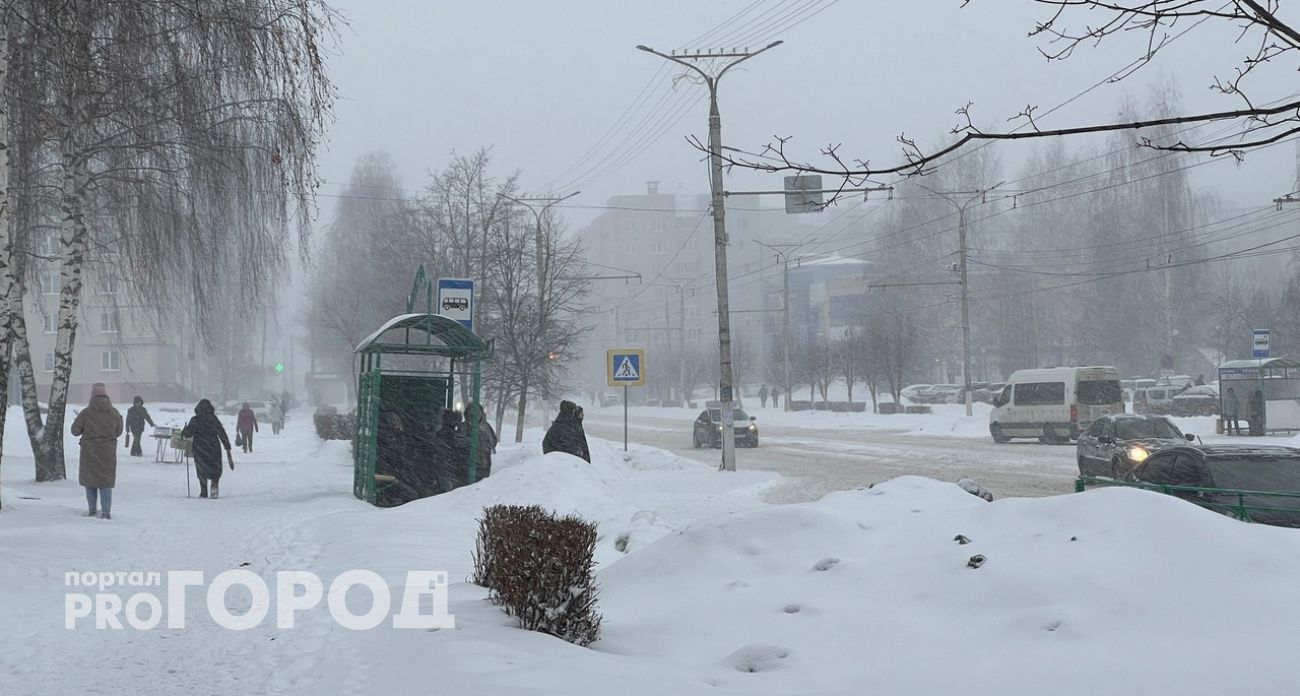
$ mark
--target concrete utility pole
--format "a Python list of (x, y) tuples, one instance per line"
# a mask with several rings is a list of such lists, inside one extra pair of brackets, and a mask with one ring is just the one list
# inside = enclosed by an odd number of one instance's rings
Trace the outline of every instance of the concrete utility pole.
[(926, 190), (953, 205), (958, 213), (959, 261), (958, 268), (961, 290), (961, 316), (963, 340), (963, 362), (965, 415), (969, 417), (973, 415), (973, 395), (971, 390), (972, 372), (970, 341), (967, 227), (966, 208), (974, 202), (984, 200), (988, 192), (997, 186), (972, 191), (952, 192), (941, 192), (922, 186)]
[(785, 398), (783, 402), (783, 411), (790, 411), (790, 379), (791, 375), (790, 354), (791, 345), (790, 336), (790, 295), (789, 272), (790, 252), (812, 241), (805, 242), (798, 244), (778, 244), (770, 245), (756, 240), (752, 240), (756, 243), (775, 252), (783, 265), (783, 337), (782, 341), (783, 363), (783, 380), (782, 388)]
[[(681, 65), (695, 72), (702, 78), (710, 93), (709, 130), (711, 205), (714, 222), (715, 248), (715, 274), (718, 304), (720, 374), (719, 379), (719, 398), (722, 403), (722, 470), (735, 471), (734, 418), (734, 399), (726, 252), (725, 209), (722, 184), (721, 123), (717, 97), (718, 82), (731, 68), (782, 43), (775, 41), (754, 52), (713, 50), (664, 54), (643, 45), (636, 48)], [(711, 61), (715, 59), (727, 61), (714, 75), (697, 66), (697, 61)]]
[[(543, 230), (543, 218), (547, 210), (558, 203), (578, 195), (581, 191), (575, 191), (565, 196), (527, 197), (517, 198), (498, 192), (498, 196), (529, 209), (535, 215), (535, 240), (536, 250), (539, 339), (541, 324), (545, 316), (546, 262), (545, 244)], [(522, 442), (528, 392), (528, 379), (530, 372), (526, 370), (520, 388), (515, 438), (516, 443)], [(540, 364), (545, 363), (551, 348), (534, 346), (535, 351), (539, 351), (538, 359)], [(545, 393), (543, 395), (543, 408), (548, 409)], [(548, 413), (544, 412), (544, 427), (547, 417)]]

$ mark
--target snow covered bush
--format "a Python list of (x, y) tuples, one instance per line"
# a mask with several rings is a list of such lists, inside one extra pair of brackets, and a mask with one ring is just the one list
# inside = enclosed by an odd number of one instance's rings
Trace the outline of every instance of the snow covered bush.
[(597, 589), (594, 580), (594, 555), (597, 531), (595, 524), (575, 516), (558, 517), (538, 506), (497, 505), (485, 508), (479, 526), (474, 562), (474, 582), (489, 589), (491, 600), (518, 620), (522, 628), (550, 634), (584, 647), (599, 637), (601, 617), (596, 609)]

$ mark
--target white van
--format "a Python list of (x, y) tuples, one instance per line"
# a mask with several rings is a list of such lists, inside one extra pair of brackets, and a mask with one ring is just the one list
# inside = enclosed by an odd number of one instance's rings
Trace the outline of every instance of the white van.
[(990, 432), (995, 442), (1004, 443), (1014, 438), (1036, 438), (1045, 443), (1064, 444), (1078, 437), (1095, 419), (1111, 414), (1124, 412), (1123, 394), (1118, 371), (1112, 367), (1066, 367), (1017, 371), (1012, 374), (1006, 386), (993, 400), (993, 409), (990, 415)]

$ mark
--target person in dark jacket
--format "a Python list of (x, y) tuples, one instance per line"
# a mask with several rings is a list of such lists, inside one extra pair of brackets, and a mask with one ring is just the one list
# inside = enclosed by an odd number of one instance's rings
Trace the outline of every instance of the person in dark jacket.
[(490, 476), (492, 463), (492, 456), (498, 443), (498, 436), (486, 417), (481, 405), (471, 403), (467, 410), (467, 415), (461, 427), (468, 444), (469, 432), (469, 425), (475, 417), (478, 421), (478, 461), (475, 474), (475, 481), (481, 480)]
[(762, 408), (766, 408), (769, 395), (768, 387), (765, 384), (760, 387), (759, 396)]
[(191, 451), (200, 485), (200, 498), (209, 498), (209, 481), (211, 492), (211, 498), (216, 499), (218, 495), (218, 484), (222, 473), (221, 466), (221, 453), (224, 449), (230, 469), (234, 469), (231, 445), (223, 426), (215, 413), (215, 409), (209, 399), (203, 399), (195, 406), (195, 414), (183, 429), (183, 437), (192, 440)]
[(252, 453), (252, 441), (253, 433), (259, 430), (255, 413), (246, 401), (237, 415), (237, 433), (242, 443), (244, 453)]
[(138, 457), (143, 455), (142, 448), (140, 440), (146, 423), (151, 427), (156, 427), (148, 411), (145, 407), (142, 397), (138, 395), (133, 398), (133, 406), (127, 410), (126, 419), (126, 428), (128, 432), (128, 443), (130, 447), (130, 455)]
[(97, 503), (102, 519), (111, 519), (112, 490), (115, 486), (116, 466), (116, 439), (123, 432), (123, 420), (121, 414), (113, 407), (103, 383), (95, 383), (92, 387), (92, 396), (87, 407), (78, 413), (71, 427), (71, 434), (80, 437), (79, 482), (85, 489), (89, 517), (97, 515)]
[(469, 448), (468, 438), (462, 427), (463, 419), (459, 412), (445, 408), (440, 414), (440, 428), (434, 433), (432, 462), (439, 482), (439, 493), (446, 492), (468, 484)]
[(1250, 398), (1248, 406), (1248, 420), (1249, 434), (1252, 436), (1264, 436), (1266, 433), (1266, 415), (1264, 398), (1261, 390), (1257, 389)]
[(557, 452), (567, 453), (590, 462), (590, 454), (587, 441), (582, 426), (580, 410), (573, 402), (565, 400), (560, 403), (558, 415), (548, 430), (543, 441), (543, 453)]
[(1223, 400), (1222, 413), (1222, 418), (1224, 422), (1226, 435), (1240, 435), (1240, 423), (1239, 419), (1240, 409), (1239, 399), (1233, 388), (1229, 387), (1227, 390)]

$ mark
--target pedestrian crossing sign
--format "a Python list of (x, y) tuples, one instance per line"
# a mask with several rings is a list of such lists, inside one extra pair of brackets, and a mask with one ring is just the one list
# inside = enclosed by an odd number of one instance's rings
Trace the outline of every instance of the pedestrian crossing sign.
[(609, 349), (607, 353), (607, 382), (609, 386), (643, 386), (645, 382), (645, 354), (643, 349)]

